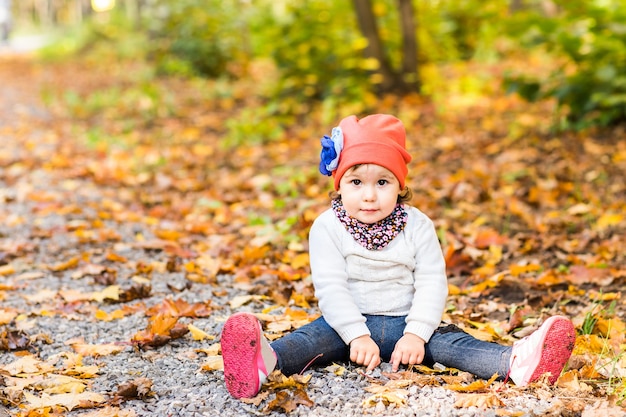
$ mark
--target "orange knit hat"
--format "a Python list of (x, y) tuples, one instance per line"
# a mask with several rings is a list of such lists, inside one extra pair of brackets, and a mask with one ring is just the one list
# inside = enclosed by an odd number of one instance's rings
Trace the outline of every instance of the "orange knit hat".
[[(338, 191), (340, 181), (345, 172), (354, 165), (372, 163), (386, 168), (394, 174), (400, 183), (400, 188), (403, 189), (408, 171), (407, 165), (412, 159), (405, 147), (406, 135), (404, 126), (400, 120), (393, 116), (384, 114), (375, 114), (359, 119), (353, 115), (347, 117), (340, 121), (338, 128), (334, 128), (332, 134), (332, 140), (326, 135), (322, 140), (323, 149), (320, 167), (321, 172), (328, 175), (332, 174), (334, 178), (334, 188)], [(332, 148), (336, 153), (330, 152), (334, 159), (329, 165), (328, 157), (325, 165), (325, 151), (329, 151)]]

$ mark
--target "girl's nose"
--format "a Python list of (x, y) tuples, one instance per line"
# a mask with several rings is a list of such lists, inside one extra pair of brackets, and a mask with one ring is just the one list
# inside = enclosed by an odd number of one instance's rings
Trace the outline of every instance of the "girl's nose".
[(363, 199), (366, 201), (374, 201), (376, 198), (376, 192), (375, 187), (369, 186), (367, 186), (363, 188)]

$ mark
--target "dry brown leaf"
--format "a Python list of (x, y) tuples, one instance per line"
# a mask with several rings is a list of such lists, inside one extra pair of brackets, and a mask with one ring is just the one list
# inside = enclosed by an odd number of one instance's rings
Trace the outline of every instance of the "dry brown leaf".
[(245, 402), (243, 403), (254, 405), (258, 407), (263, 401), (269, 397), (270, 393), (270, 391), (265, 390), (261, 390), (255, 397), (249, 398), (241, 398), (240, 401)]
[(582, 411), (581, 417), (623, 417), (626, 413), (626, 409), (618, 406), (614, 403), (614, 399), (610, 400), (601, 400), (592, 405), (587, 405)]
[(286, 413), (289, 413), (293, 411), (300, 405), (304, 405), (311, 408), (314, 404), (303, 389), (299, 388), (294, 390), (284, 390), (276, 392), (276, 398), (268, 403), (264, 410), (265, 412), (276, 411), (282, 411)]
[(119, 385), (117, 391), (115, 392), (115, 396), (126, 400), (131, 399), (140, 399), (145, 398), (154, 394), (151, 390), (153, 383), (150, 379), (146, 378), (137, 378), (133, 380)]

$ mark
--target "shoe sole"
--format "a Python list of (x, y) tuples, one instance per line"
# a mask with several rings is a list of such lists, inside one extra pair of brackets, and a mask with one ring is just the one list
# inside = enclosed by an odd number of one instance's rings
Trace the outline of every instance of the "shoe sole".
[(528, 381), (533, 382), (537, 380), (546, 373), (550, 373), (549, 380), (550, 384), (554, 384), (559, 377), (562, 370), (569, 359), (575, 343), (576, 335), (573, 324), (565, 318), (556, 316), (546, 320), (552, 322), (548, 331), (540, 346), (541, 350), (541, 354), (537, 366)]
[(261, 346), (259, 322), (254, 315), (247, 313), (236, 313), (227, 320), (223, 328), (221, 338), (221, 346), (224, 365), (224, 376), (227, 389), (234, 398), (252, 398), (259, 392), (259, 379), (257, 361)]

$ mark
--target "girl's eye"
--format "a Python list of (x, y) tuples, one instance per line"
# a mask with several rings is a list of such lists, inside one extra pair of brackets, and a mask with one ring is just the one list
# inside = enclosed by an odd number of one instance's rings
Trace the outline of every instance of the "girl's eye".
[(382, 179), (377, 181), (379, 186), (383, 186), (387, 184), (388, 182), (388, 180)]
[(357, 179), (353, 179), (352, 181), (351, 179), (351, 183), (354, 185), (359, 185), (361, 184), (361, 180)]

